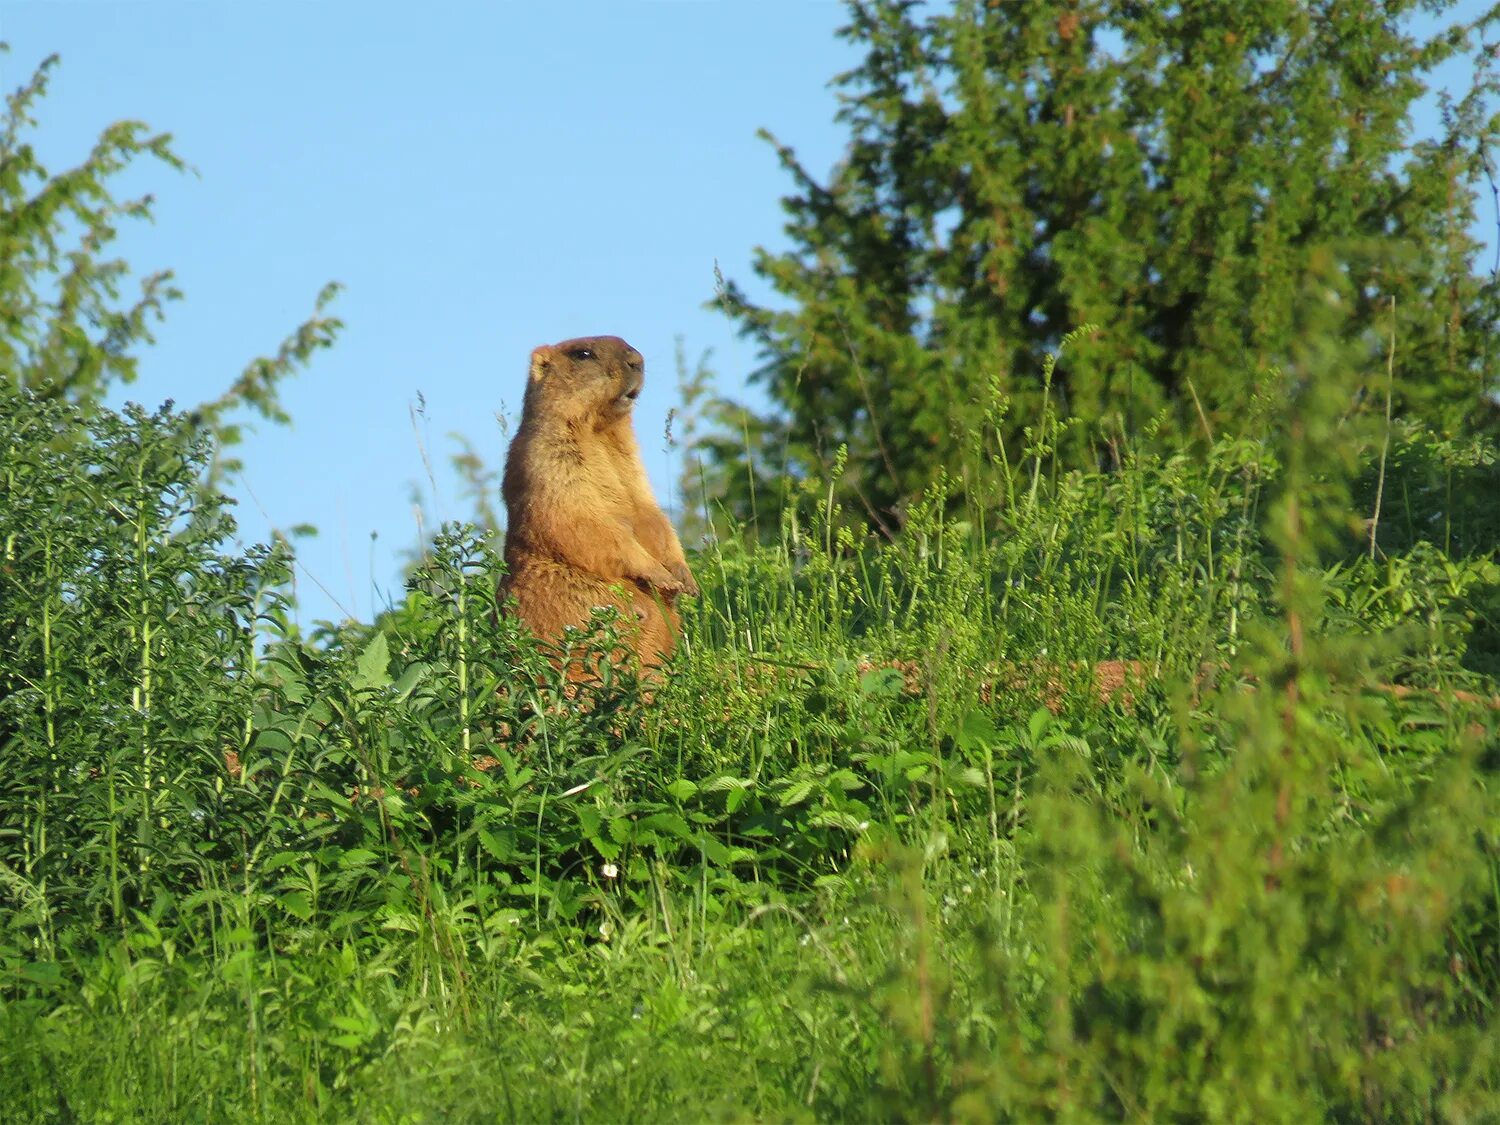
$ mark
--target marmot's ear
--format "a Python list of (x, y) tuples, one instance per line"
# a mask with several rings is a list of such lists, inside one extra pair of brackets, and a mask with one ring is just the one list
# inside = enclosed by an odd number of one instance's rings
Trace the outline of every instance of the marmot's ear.
[(552, 347), (544, 345), (534, 349), (531, 356), (530, 373), (530, 382), (535, 383), (542, 381), (550, 370), (555, 353)]

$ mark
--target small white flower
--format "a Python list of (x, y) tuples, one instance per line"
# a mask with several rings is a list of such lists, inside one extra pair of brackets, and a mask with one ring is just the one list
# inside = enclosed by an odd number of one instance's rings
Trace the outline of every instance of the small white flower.
[(608, 862), (602, 865), (601, 870), (602, 875), (608, 879), (612, 879), (617, 878), (619, 873), (616, 865)]

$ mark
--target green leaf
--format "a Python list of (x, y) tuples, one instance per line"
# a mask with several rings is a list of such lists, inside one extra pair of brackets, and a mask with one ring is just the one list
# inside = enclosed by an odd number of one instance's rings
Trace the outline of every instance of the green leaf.
[(895, 668), (878, 668), (865, 673), (859, 680), (859, 689), (864, 696), (875, 699), (889, 699), (901, 697), (905, 689), (905, 679), (902, 672)]
[(836, 785), (845, 792), (857, 791), (864, 788), (866, 784), (864, 780), (852, 771), (846, 768), (841, 768), (833, 773), (828, 779), (831, 784)]
[(408, 665), (394, 685), (395, 694), (397, 699), (406, 699), (428, 676), (432, 670), (432, 665), (425, 663), (414, 663)]
[(285, 850), (274, 853), (266, 859), (262, 866), (262, 870), (268, 874), (292, 865), (303, 859), (307, 858), (304, 852)]
[(284, 731), (276, 729), (263, 729), (255, 732), (252, 744), (254, 749), (275, 754), (283, 754), (291, 750), (293, 744), (291, 739)]
[(1054, 720), (1053, 714), (1045, 707), (1038, 707), (1030, 716), (1028, 722), (1028, 732), (1031, 745), (1036, 746), (1040, 743), (1043, 735), (1052, 724)]
[(596, 807), (588, 805), (575, 805), (575, 812), (584, 838), (592, 838), (597, 836), (601, 833), (602, 823), (602, 816)]
[(588, 836), (589, 841), (602, 858), (613, 861), (622, 853), (622, 846), (600, 835)]
[(796, 805), (807, 799), (814, 788), (814, 783), (806, 778), (788, 785), (781, 793), (778, 798), (780, 806), (784, 808)]
[(964, 717), (960, 726), (957, 738), (959, 746), (965, 750), (979, 749), (999, 741), (999, 732), (991, 716), (980, 710), (971, 710)]
[(722, 775), (703, 782), (702, 791), (707, 792), (718, 792), (728, 790), (743, 790), (751, 788), (755, 785), (752, 780), (729, 775)]
[(660, 830), (684, 840), (693, 838), (690, 829), (683, 817), (676, 813), (661, 812), (644, 818), (636, 824), (637, 830), (642, 833)]
[(25, 962), (20, 969), (20, 976), (25, 980), (30, 983), (47, 987), (54, 987), (63, 983), (62, 967), (56, 962), (50, 961)]
[(835, 827), (851, 833), (858, 833), (863, 831), (865, 824), (861, 819), (841, 810), (820, 809), (811, 813), (808, 819), (810, 824), (821, 827)]
[(389, 659), (389, 651), (387, 639), (383, 632), (377, 632), (358, 658), (354, 673), (350, 679), (351, 686), (357, 691), (374, 691), (383, 689), (391, 685), (392, 681), (388, 671)]
[(504, 828), (489, 830), (480, 827), (477, 832), (477, 837), (485, 851), (494, 859), (503, 863), (508, 862), (513, 858), (515, 851), (515, 835), (513, 830)]
[(699, 844), (703, 852), (711, 862), (726, 867), (735, 863), (753, 861), (757, 854), (750, 849), (729, 846), (710, 834), (704, 833), (699, 836)]

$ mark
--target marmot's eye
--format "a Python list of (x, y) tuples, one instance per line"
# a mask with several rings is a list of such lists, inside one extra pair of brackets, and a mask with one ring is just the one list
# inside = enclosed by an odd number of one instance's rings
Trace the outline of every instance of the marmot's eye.
[(594, 353), (591, 349), (584, 347), (578, 347), (570, 350), (568, 354), (575, 360), (586, 360), (594, 357)]

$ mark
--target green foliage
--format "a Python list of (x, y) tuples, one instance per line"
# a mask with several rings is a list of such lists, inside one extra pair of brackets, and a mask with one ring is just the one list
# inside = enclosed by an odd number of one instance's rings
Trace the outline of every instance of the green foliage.
[[(227, 556), (219, 552), (233, 528), (221, 497), (193, 485), (210, 455), (207, 440), (192, 437), (179, 416), (131, 408), (125, 417), (98, 409), (86, 417), (78, 407), (0, 383), (0, 437), (6, 452), (0, 471), (0, 627), (7, 653), (0, 679), (0, 737), (15, 798), (5, 813), (3, 830), (17, 851), (7, 861), (13, 878), (34, 892), (47, 948), (71, 930), (124, 921), (131, 910), (161, 911), (174, 891), (216, 856), (208, 817), (223, 799), (224, 754), (242, 749), (249, 728), (254, 651), (250, 629), (257, 614), (279, 612), (284, 562), (272, 555)], [(62, 914), (46, 903), (56, 893), (70, 904)]]
[[(1005, 523), (984, 529), (952, 519), (936, 488), (892, 544), (875, 550), (852, 536), (829, 486), (797, 488), (774, 545), (724, 535), (696, 560), (705, 595), (689, 613), (684, 651), (667, 678), (642, 686), (600, 663), (601, 682), (578, 692), (492, 602), (498, 561), (472, 529), (446, 528), (411, 576), (407, 597), (372, 626), (347, 625), (307, 642), (290, 633), (280, 553), (225, 554), (231, 519), (203, 476), (210, 448), (181, 415), (93, 412), (3, 386), (4, 504), (0, 506), (0, 772), (0, 1065), (4, 1116), (330, 1119), (447, 1111), (457, 1117), (1061, 1118), (1483, 1116), (1494, 1110), (1498, 811), (1493, 794), (1494, 682), (1464, 669), (1476, 592), (1495, 582), (1491, 557), (1448, 555), (1436, 542), (1350, 562), (1347, 478), (1359, 463), (1327, 381), (1309, 379), (1262, 443), (1225, 439), (1192, 456), (1129, 452), (1111, 473), (1065, 470), (1055, 452), (1060, 422), (1045, 415), (1009, 476)], [(1091, 669), (1110, 659), (1133, 662), (1123, 692), (1101, 697)], [(609, 617), (578, 641), (611, 650)]]
[[(230, 506), (213, 486), (218, 414), (104, 410), (96, 384), (0, 378), (0, 986), (0, 1116), (7, 1120), (990, 1119), (1482, 1120), (1500, 1116), (1500, 832), (1495, 447), (1368, 410), (1369, 368), (1398, 369), (1389, 335), (1377, 358), (1358, 318), (1367, 296), (1336, 251), (1309, 249), (1277, 367), (1257, 370), (1235, 427), (1203, 415), (1191, 440), (1119, 426), (1103, 462), (1075, 456), (1089, 436), (1070, 404), (1098, 329), (1078, 327), (1037, 365), (1037, 399), (978, 399), (964, 472), (926, 477), (878, 546), (858, 528), (872, 510), (855, 444), (830, 451), (827, 475), (802, 474), (758, 494), (760, 536), (718, 521), (694, 565), (704, 596), (686, 603), (683, 645), (667, 673), (646, 683), (607, 664), (619, 623), (606, 611), (577, 634), (597, 679), (576, 685), (493, 599), (501, 564), (484, 534), (446, 526), (412, 569), (405, 598), (375, 621), (300, 635), (291, 625), (283, 550), (233, 551)], [(312, 327), (247, 385), (267, 389), (327, 338)], [(41, 304), (17, 323), (66, 323), (67, 307)], [(900, 30), (904, 7), (857, 6)]]
[(134, 379), (137, 362), (130, 348), (139, 341), (150, 342), (150, 323), (160, 318), (165, 302), (181, 297), (165, 271), (145, 277), (137, 300), (121, 301), (120, 290), (130, 271), (125, 261), (101, 257), (123, 220), (151, 219), (151, 197), (119, 201), (109, 187), (112, 180), (140, 156), (150, 156), (179, 171), (184, 168), (165, 134), (152, 135), (141, 122), (125, 121), (108, 126), (82, 164), (54, 177), (41, 165), (26, 133), (36, 125), (31, 113), (44, 95), (57, 60), (54, 55), (40, 66), (29, 82), (7, 97), (5, 118), (0, 127), (0, 219), (5, 248), (0, 256), (0, 366), (10, 381), (45, 395), (96, 406), (110, 383)]
[[(0, 380), (46, 398), (66, 400), (92, 413), (114, 384), (134, 381), (138, 366), (137, 348), (152, 342), (151, 327), (164, 316), (166, 303), (182, 298), (169, 270), (146, 275), (134, 300), (121, 295), (133, 275), (127, 262), (107, 255), (122, 222), (152, 219), (153, 197), (119, 199), (113, 186), (118, 177), (144, 156), (152, 158), (179, 172), (186, 169), (166, 134), (153, 134), (142, 122), (125, 120), (108, 126), (82, 163), (54, 176), (39, 161), (29, 135), (36, 123), (33, 115), (59, 60), (54, 55), (43, 62), (27, 83), (8, 96), (0, 129)], [(308, 364), (315, 351), (330, 346), (342, 325), (324, 312), (340, 288), (331, 282), (318, 294), (314, 315), (284, 341), (274, 356), (255, 359), (224, 393), (191, 411), (191, 422), (215, 436), (217, 449), (238, 442), (241, 428), (228, 419), (233, 411), (246, 406), (272, 422), (286, 422), (277, 394), (280, 381)], [(214, 475), (238, 467), (233, 460), (206, 462), (205, 470)]]
[[(795, 191), (783, 200), (792, 250), (758, 253), (754, 270), (777, 299), (761, 305), (734, 283), (721, 286), (717, 303), (761, 349), (760, 381), (774, 409), (762, 418), (726, 404), (704, 414), (719, 425), (697, 447), (708, 463), (706, 499), (747, 520), (784, 475), (825, 479), (840, 447), (849, 451), (839, 497), (865, 525), (890, 532), (941, 471), (972, 501), (991, 503), (997, 479), (977, 443), (998, 396), (1014, 407), (997, 435), (1014, 452), (1045, 394), (1082, 427), (1066, 434), (1070, 464), (1115, 464), (1121, 447), (1155, 431), (1166, 450), (1203, 431), (1239, 435), (1261, 371), (1291, 361), (1310, 272), (1346, 277), (1352, 296), (1336, 334), (1372, 356), (1389, 336), (1392, 302), (1402, 347), (1391, 378), (1393, 412), (1447, 435), (1494, 430), (1499, 290), (1470, 231), (1499, 128), (1493, 55), (1475, 40), (1500, 14), (1492, 5), (1465, 23), (1443, 2), (1142, 5), (1131, 0), (919, 6), (911, 0), (851, 0), (845, 38), (865, 51), (862, 63), (837, 79), (849, 145), (825, 182), (776, 144)], [(1444, 98), (1439, 135), (1415, 139), (1411, 113), (1438, 65), (1473, 53), (1473, 85), (1457, 99)], [(1075, 344), (1046, 390), (1037, 375), (1065, 332), (1090, 321), (1099, 330)], [(1365, 405), (1384, 404), (1386, 381), (1373, 369)]]

